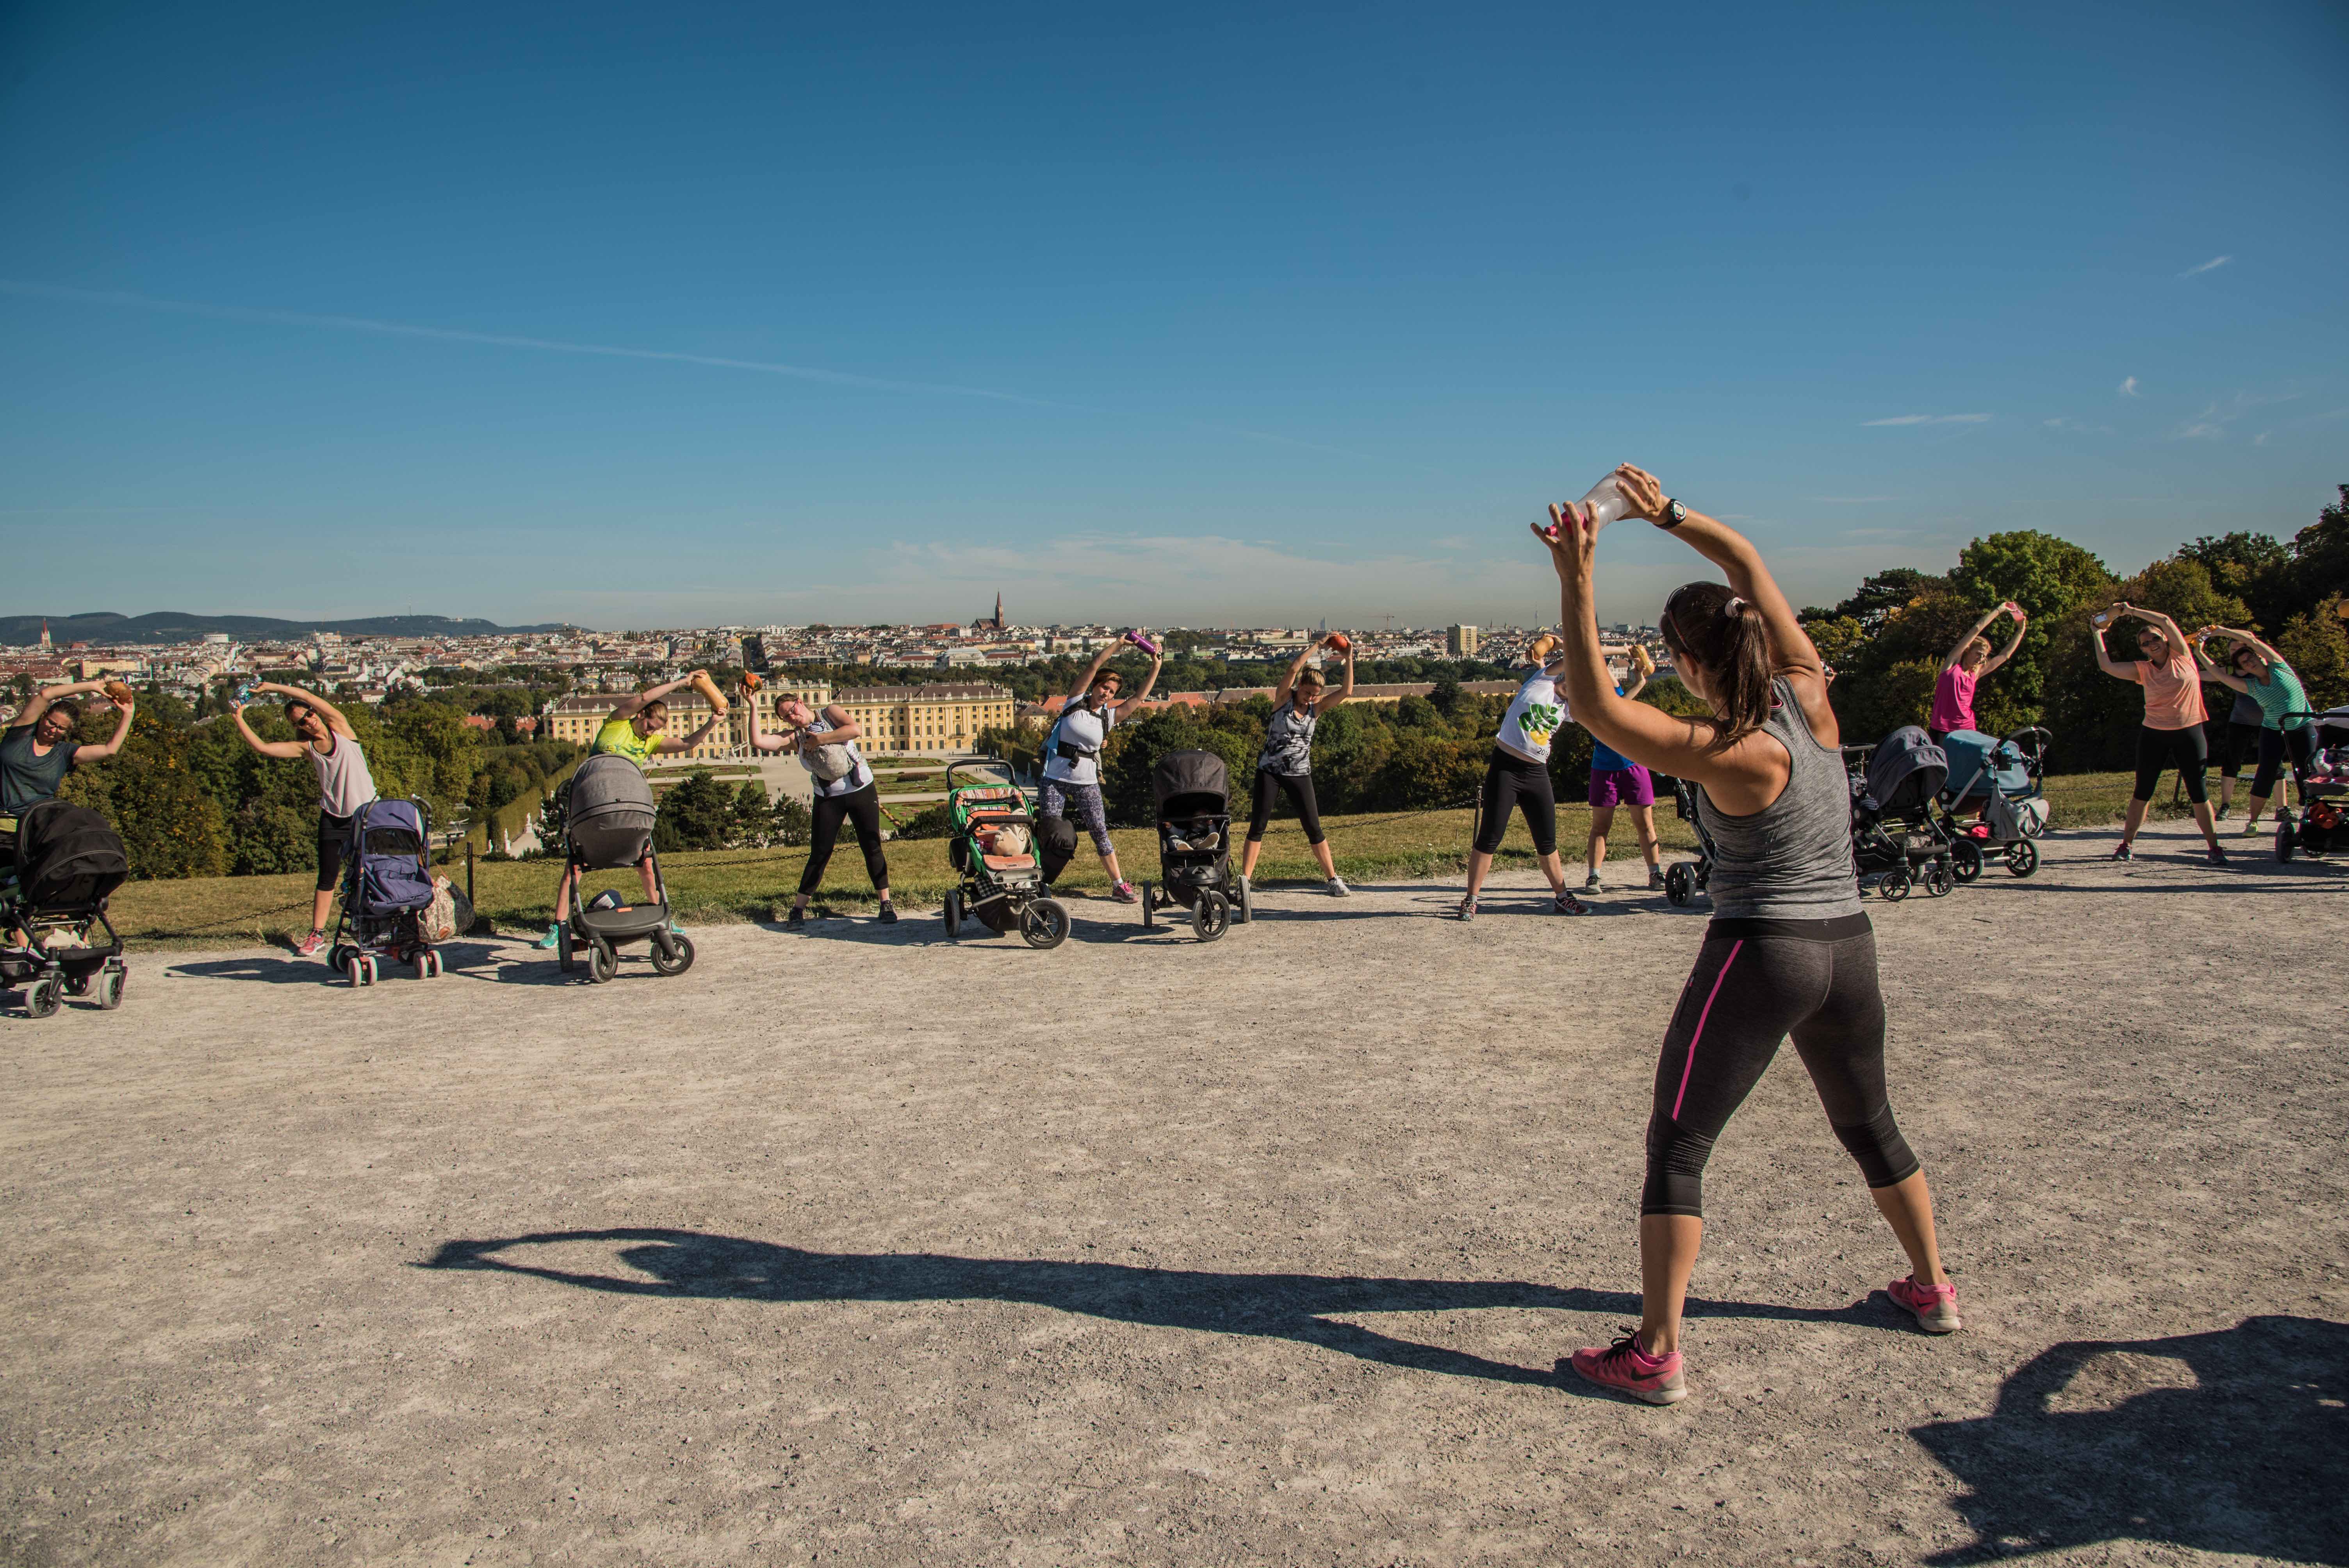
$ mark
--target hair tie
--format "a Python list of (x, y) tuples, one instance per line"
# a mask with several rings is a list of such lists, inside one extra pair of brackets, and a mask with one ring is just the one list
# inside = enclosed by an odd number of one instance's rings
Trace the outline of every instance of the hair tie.
[(1744, 606), (1747, 602), (1733, 593), (1727, 600), (1723, 606), (1723, 614), (1729, 615), (1736, 615)]

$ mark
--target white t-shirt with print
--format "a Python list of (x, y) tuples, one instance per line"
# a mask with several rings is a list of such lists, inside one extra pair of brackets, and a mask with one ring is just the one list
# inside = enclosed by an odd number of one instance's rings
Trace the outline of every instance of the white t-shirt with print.
[(1524, 681), (1506, 712), (1495, 738), (1498, 744), (1536, 763), (1548, 761), (1552, 736), (1568, 719), (1568, 706), (1557, 692), (1556, 682), (1545, 670), (1537, 669)]

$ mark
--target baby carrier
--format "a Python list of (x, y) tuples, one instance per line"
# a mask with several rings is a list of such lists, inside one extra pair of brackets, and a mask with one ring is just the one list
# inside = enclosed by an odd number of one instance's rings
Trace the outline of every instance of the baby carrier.
[[(649, 780), (632, 760), (615, 754), (597, 754), (582, 760), (569, 783), (565, 836), (568, 863), (574, 874), (570, 917), (555, 935), (559, 965), (566, 973), (574, 969), (574, 940), (586, 947), (590, 980), (600, 985), (615, 977), (621, 947), (643, 941), (656, 972), (667, 976), (683, 973), (693, 963), (694, 946), (683, 934), (670, 930), (670, 908), (653, 840), (657, 808)], [(656, 896), (651, 902), (622, 902), (623, 894), (586, 898), (584, 877), (589, 872), (633, 868), (650, 856)]]
[(1229, 854), (1230, 823), (1227, 767), (1220, 755), (1204, 750), (1180, 750), (1163, 756), (1153, 769), (1152, 785), (1161, 855), (1162, 880), (1157, 891), (1146, 881), (1139, 888), (1144, 929), (1154, 927), (1154, 912), (1179, 904), (1191, 910), (1194, 933), (1202, 941), (1214, 941), (1225, 934), (1235, 916), (1243, 924), (1253, 917), (1245, 885), (1232, 873)]
[(1902, 900), (1920, 882), (1934, 898), (1947, 895), (1956, 882), (1951, 843), (1936, 820), (1936, 800), (1948, 777), (1946, 756), (1920, 727), (1906, 725), (1872, 748), (1844, 748), (1847, 758), (1865, 758), (1865, 772), (1854, 778), (1853, 848), (1862, 892), (1873, 885), (1888, 901)]
[[(98, 811), (51, 799), (29, 806), (17, 820), (14, 878), (0, 876), (0, 985), (24, 989), (27, 1016), (41, 1019), (56, 1015), (67, 996), (88, 996), (102, 1010), (119, 1006), (127, 975), (120, 940), (106, 916), (108, 899), (127, 877), (128, 861), (123, 841)], [(92, 928), (103, 928), (105, 941), (91, 943)]]
[[(1952, 841), (1952, 871), (1960, 883), (1978, 879), (1990, 854), (2001, 853), (2012, 875), (2027, 877), (2038, 867), (2039, 852), (2034, 841), (2044, 832), (2050, 816), (2042, 784), (2051, 732), (2031, 726), (1999, 739), (1973, 729), (1946, 732), (1941, 743), (1948, 767), (1947, 779), (1938, 797), (1941, 828)], [(1957, 815), (1979, 806), (1982, 813), (1978, 820), (1960, 821)]]
[(343, 872), (342, 908), (327, 962), (355, 987), (377, 982), (381, 959), (411, 965), (419, 979), (440, 975), (441, 959), (424, 930), (422, 916), (437, 892), (429, 866), (429, 809), (418, 799), (376, 799), (354, 812)]

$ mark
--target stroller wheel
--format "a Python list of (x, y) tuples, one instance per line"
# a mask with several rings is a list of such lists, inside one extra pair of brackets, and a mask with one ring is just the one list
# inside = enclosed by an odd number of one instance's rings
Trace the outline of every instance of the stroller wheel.
[(1951, 867), (1947, 861), (1937, 859), (1928, 864), (1924, 882), (1929, 897), (1938, 898), (1946, 896), (1954, 890), (1955, 879)]
[(690, 939), (680, 934), (669, 934), (665, 944), (662, 934), (657, 934), (652, 941), (650, 955), (655, 971), (665, 976), (679, 975), (691, 966), (696, 955)]
[(120, 1006), (127, 977), (127, 970), (118, 963), (110, 962), (98, 973), (94, 992), (96, 1006), (104, 1010), (113, 1010)]
[(1905, 869), (1899, 869), (1885, 874), (1879, 884), (1879, 893), (1888, 902), (1899, 902), (1905, 899), (1912, 890), (1911, 879)]
[(589, 972), (591, 981), (597, 984), (607, 982), (616, 975), (617, 958), (616, 950), (609, 941), (600, 935), (591, 937), (589, 943)]
[(1137, 887), (1142, 915), (1142, 923), (1144, 930), (1155, 930), (1154, 912), (1157, 906), (1154, 884), (1144, 880)]
[(365, 984), (364, 971), (360, 955), (346, 951), (340, 966), (350, 986), (357, 988)]
[(1668, 868), (1665, 873), (1665, 892), (1669, 903), (1675, 906), (1684, 906), (1692, 901), (1694, 890), (1694, 877), (1686, 861), (1677, 861)]
[(364, 984), (371, 986), (381, 977), (378, 958), (372, 954), (363, 954), (360, 960)]
[(1042, 950), (1055, 947), (1064, 941), (1071, 927), (1067, 909), (1053, 899), (1038, 899), (1023, 907), (1019, 915), (1019, 927), (1022, 937), (1031, 947)]
[(963, 917), (963, 899), (959, 891), (949, 891), (945, 896), (942, 916), (947, 937), (951, 941), (958, 941), (958, 929)]
[(2289, 812), (2279, 811), (2274, 840), (2274, 854), (2278, 862), (2288, 862), (2294, 858), (2297, 843), (2292, 818)]
[(1215, 941), (1226, 934), (1230, 923), (1230, 905), (1222, 893), (1209, 890), (1199, 892), (1194, 913), (1195, 934), (1203, 942)]
[(417, 978), (420, 980), (429, 979), (432, 975), (431, 954), (429, 949), (418, 949), (414, 954), (412, 961)]
[(64, 997), (61, 980), (54, 975), (35, 981), (26, 988), (26, 1006), (27, 1016), (37, 1020), (55, 1016), (62, 1008)]
[(2017, 878), (2029, 876), (2037, 869), (2040, 856), (2036, 844), (2030, 840), (2022, 840), (2010, 846), (2006, 854), (2007, 869)]
[(1957, 883), (1971, 883), (1979, 878), (1983, 869), (1983, 861), (1980, 843), (1970, 838), (1961, 838), (1953, 845), (1951, 872)]
[(1247, 879), (1235, 879), (1236, 891), (1234, 896), (1234, 923), (1248, 924), (1253, 923), (1254, 914), (1251, 893)]

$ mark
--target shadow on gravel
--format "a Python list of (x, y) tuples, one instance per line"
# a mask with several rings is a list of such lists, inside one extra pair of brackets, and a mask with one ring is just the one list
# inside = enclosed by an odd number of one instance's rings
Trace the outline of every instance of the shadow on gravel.
[(2126, 1540), (2303, 1563), (2349, 1564), (2349, 1325), (2281, 1315), (2247, 1319), (2230, 1330), (2135, 1342), (2070, 1342), (2045, 1350), (2007, 1379), (1991, 1417), (1912, 1428), (1912, 1435), (1970, 1491), (1953, 1504), (1977, 1533), (1975, 1542), (1924, 1560), (1953, 1565)]
[[(1556, 1385), (1556, 1374), (1399, 1339), (1329, 1317), (1342, 1315), (1512, 1308), (1639, 1315), (1637, 1294), (1503, 1282), (1212, 1273), (1081, 1262), (976, 1259), (937, 1254), (829, 1254), (751, 1240), (657, 1227), (540, 1233), (499, 1240), (446, 1241), (421, 1269), (504, 1271), (615, 1295), (779, 1302), (854, 1301), (913, 1303), (976, 1300), (1024, 1303), (1116, 1321), (1224, 1334), (1281, 1337), (1383, 1364), (1515, 1384)], [(1833, 1310), (1690, 1298), (1687, 1315), (1891, 1326), (1899, 1314), (1868, 1301)], [(498, 1255), (514, 1250), (571, 1243), (624, 1243), (616, 1258), (648, 1278), (548, 1267)]]

